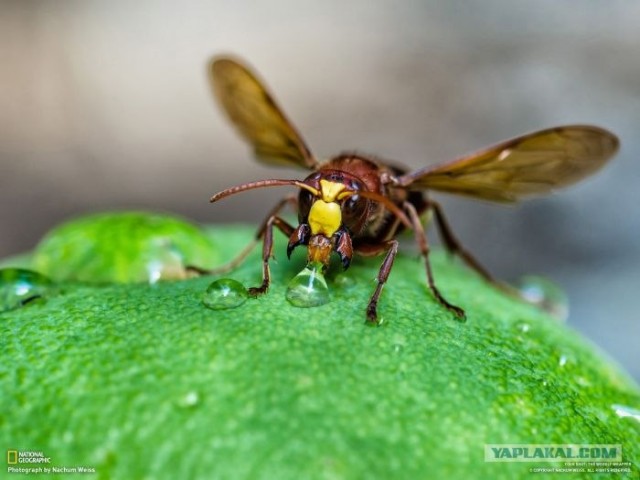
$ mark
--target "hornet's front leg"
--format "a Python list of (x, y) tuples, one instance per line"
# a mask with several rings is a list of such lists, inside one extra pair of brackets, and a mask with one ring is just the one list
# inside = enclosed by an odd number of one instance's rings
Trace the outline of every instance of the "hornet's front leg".
[(227, 273), (238, 267), (249, 255), (264, 236), (267, 228), (267, 224), (271, 218), (277, 216), (280, 212), (287, 204), (292, 205), (293, 209), (297, 210), (297, 198), (293, 195), (288, 195), (280, 200), (272, 209), (262, 222), (257, 230), (254, 238), (246, 247), (227, 263), (212, 269), (206, 269), (196, 266), (191, 265), (187, 266), (187, 270), (195, 273), (199, 275), (219, 275)]
[(263, 263), (262, 284), (258, 287), (252, 287), (248, 289), (248, 294), (255, 297), (266, 293), (270, 284), (270, 277), (269, 260), (272, 256), (273, 238), (273, 227), (276, 226), (282, 233), (288, 237), (291, 237), (295, 230), (291, 225), (278, 216), (273, 215), (268, 218), (263, 231), (263, 244), (262, 259)]

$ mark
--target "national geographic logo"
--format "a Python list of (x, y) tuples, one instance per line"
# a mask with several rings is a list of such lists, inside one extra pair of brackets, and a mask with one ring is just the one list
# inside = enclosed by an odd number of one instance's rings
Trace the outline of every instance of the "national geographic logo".
[(71, 466), (69, 465), (64, 466), (52, 465), (52, 459), (42, 451), (27, 450), (9, 449), (7, 452), (7, 467), (6, 472), (9, 474), (42, 474), (46, 475), (53, 474), (96, 474), (96, 469), (90, 466), (76, 465)]
[(7, 453), (7, 465), (26, 464), (51, 464), (51, 458), (44, 455), (43, 451), (30, 451), (8, 450)]

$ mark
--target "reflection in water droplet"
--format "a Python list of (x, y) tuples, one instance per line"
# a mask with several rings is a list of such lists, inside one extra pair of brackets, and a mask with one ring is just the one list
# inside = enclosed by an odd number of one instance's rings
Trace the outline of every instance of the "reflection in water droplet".
[(518, 322), (515, 324), (515, 328), (519, 331), (523, 333), (525, 333), (529, 332), (530, 328), (530, 326), (528, 323), (524, 322)]
[(154, 284), (163, 279), (182, 279), (186, 277), (186, 273), (183, 256), (173, 243), (167, 238), (154, 238), (144, 254), (148, 260), (146, 263), (147, 276), (150, 284)]
[(247, 300), (248, 296), (246, 288), (239, 282), (233, 279), (225, 278), (214, 281), (210, 284), (203, 295), (203, 301), (204, 305), (211, 309), (216, 310), (235, 308), (241, 305)]
[(617, 404), (613, 404), (612, 407), (617, 415), (622, 418), (628, 417), (640, 422), (640, 410), (624, 405)]
[(561, 355), (558, 363), (560, 367), (564, 367), (567, 363), (567, 356), (565, 355)]
[(330, 299), (328, 287), (322, 271), (322, 265), (312, 264), (306, 266), (298, 275), (291, 280), (287, 288), (286, 299), (294, 306), (304, 308), (318, 306), (328, 303)]
[(527, 301), (537, 306), (561, 321), (566, 321), (569, 311), (568, 299), (565, 293), (559, 286), (547, 279), (537, 276), (525, 276), (520, 281), (519, 291), (522, 297)]
[(30, 270), (15, 268), (8, 268), (4, 269), (0, 269), (0, 312), (8, 311), (25, 305), (37, 299), (45, 298), (51, 294), (53, 289), (53, 283), (46, 277), (36, 272)]

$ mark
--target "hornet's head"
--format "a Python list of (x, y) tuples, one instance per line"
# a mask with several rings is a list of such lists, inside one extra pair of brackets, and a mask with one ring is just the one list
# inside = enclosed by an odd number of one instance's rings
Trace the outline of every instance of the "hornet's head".
[(351, 235), (360, 233), (363, 229), (372, 208), (378, 207), (372, 201), (360, 194), (367, 192), (361, 181), (354, 176), (341, 171), (331, 170), (321, 170), (310, 175), (302, 183), (298, 201), (299, 206), (298, 213), (299, 225), (291, 236), (288, 248), (289, 255), (297, 245), (306, 245), (308, 250), (307, 257), (308, 264), (321, 264), (326, 268), (329, 264), (331, 252), (335, 251), (339, 256), (345, 269), (349, 266), (353, 253)]
[(353, 254), (352, 235), (358, 235), (364, 231), (368, 222), (385, 207), (409, 228), (410, 222), (400, 208), (387, 197), (378, 193), (369, 191), (358, 177), (340, 170), (321, 169), (309, 175), (304, 181), (272, 179), (243, 184), (220, 192), (210, 198), (212, 202), (233, 194), (252, 189), (273, 186), (293, 185), (300, 188), (298, 199), (298, 217), (299, 225), (291, 232), (286, 253), (289, 257), (296, 246), (303, 245), (308, 247), (307, 260), (308, 265), (322, 265), (323, 269), (327, 269), (333, 250), (338, 254), (345, 270), (349, 265)]

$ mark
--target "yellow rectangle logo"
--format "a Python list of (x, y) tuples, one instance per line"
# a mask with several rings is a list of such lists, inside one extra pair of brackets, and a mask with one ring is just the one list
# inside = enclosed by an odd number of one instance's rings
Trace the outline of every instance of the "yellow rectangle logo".
[(7, 450), (7, 464), (12, 465), (14, 465), (18, 463), (18, 451), (16, 450)]

